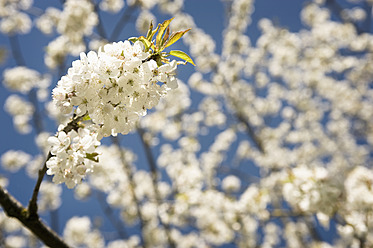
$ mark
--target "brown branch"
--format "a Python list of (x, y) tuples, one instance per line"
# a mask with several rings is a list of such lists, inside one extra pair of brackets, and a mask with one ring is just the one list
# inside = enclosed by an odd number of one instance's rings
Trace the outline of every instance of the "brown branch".
[[(49, 152), (42, 168), (39, 170), (38, 177), (36, 184), (33, 191), (33, 194), (29, 202), (28, 210), (31, 217), (37, 217), (37, 199), (40, 188), (40, 186), (43, 180), (45, 174), (48, 168), (47, 168), (46, 164), (47, 162), (53, 155)], [(66, 134), (72, 130), (78, 130), (79, 126), (79, 123), (84, 116), (85, 115), (78, 117), (69, 122), (65, 128), (63, 130)]]
[(50, 247), (62, 248), (69, 247), (56, 233), (42, 222), (37, 214), (35, 215), (30, 215), (30, 213), (27, 209), (23, 207), (21, 203), (16, 200), (13, 196), (9, 194), (7, 190), (0, 187), (0, 204), (3, 208), (7, 216), (16, 218), (17, 219), (46, 245)]
[(29, 215), (32, 217), (37, 217), (37, 198), (41, 183), (47, 170), (46, 162), (52, 157), (52, 154), (49, 152), (47, 157), (42, 168), (39, 170), (38, 174), (38, 178), (35, 186), (33, 192), (33, 194), (29, 202), (28, 209)]

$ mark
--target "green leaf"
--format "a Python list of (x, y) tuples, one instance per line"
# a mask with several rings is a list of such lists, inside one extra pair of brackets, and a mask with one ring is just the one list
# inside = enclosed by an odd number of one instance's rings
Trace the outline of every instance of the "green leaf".
[(189, 55), (182, 51), (177, 50), (173, 50), (169, 52), (170, 55), (180, 58), (186, 61), (187, 62), (188, 62), (195, 66), (194, 62), (193, 61)]
[(158, 31), (159, 27), (158, 25), (157, 28), (154, 30), (152, 32), (148, 38), (147, 36), (147, 38), (150, 42), (153, 38), (156, 32)]
[(145, 52), (149, 51), (149, 49), (152, 45), (151, 42), (144, 37), (142, 36), (141, 36), (137, 39), (140, 41), (144, 44), (145, 48)]
[(87, 114), (82, 118), (82, 121), (86, 121), (91, 120), (90, 116)]
[(170, 28), (168, 26), (167, 28), (161, 43), (160, 46), (160, 47), (164, 47), (163, 46), (167, 41), (169, 37), (170, 32)]
[(169, 40), (164, 44), (164, 48), (168, 47), (174, 43), (181, 38), (184, 34), (190, 30), (192, 29), (186, 29), (188, 30), (181, 31), (174, 33), (172, 33)]
[(147, 40), (151, 41), (151, 38), (150, 37), (152, 33), (153, 29), (153, 24), (151, 20), (150, 24), (146, 37)]
[(132, 41), (130, 42), (134, 43), (140, 39), (137, 37), (132, 37), (127, 40)]
[(97, 157), (99, 154), (95, 152), (93, 153), (86, 153), (86, 158), (90, 160), (95, 162), (99, 162), (99, 159)]
[(161, 47), (161, 43), (163, 35), (165, 31), (169, 25), (170, 23), (173, 19), (173, 18), (170, 19), (165, 21), (161, 24), (159, 24), (159, 29), (158, 33), (156, 37), (156, 45), (159, 50)]

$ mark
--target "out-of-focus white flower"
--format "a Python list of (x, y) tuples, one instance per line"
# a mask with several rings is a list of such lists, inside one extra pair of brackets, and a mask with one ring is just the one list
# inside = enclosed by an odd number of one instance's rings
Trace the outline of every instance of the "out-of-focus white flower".
[(57, 124), (67, 125), (67, 124), (70, 120), (70, 115), (61, 113), (58, 108), (54, 103), (53, 101), (48, 101), (50, 102), (46, 102), (45, 107), (46, 110), (48, 115), (51, 119), (55, 120)]
[(57, 24), (60, 17), (61, 11), (57, 9), (52, 7), (48, 7), (45, 11), (45, 13), (39, 17), (36, 21), (36, 26), (45, 34), (51, 34), (53, 31), (53, 29)]
[(62, 190), (61, 186), (47, 181), (45, 181), (41, 184), (40, 189), (40, 195), (38, 198), (38, 210), (43, 211), (55, 210), (56, 209), (61, 205), (61, 196)]
[(92, 33), (93, 29), (98, 22), (98, 18), (93, 5), (90, 1), (86, 0), (74, 1), (76, 0), (69, 0), (64, 3), (64, 8), (59, 17), (57, 25), (57, 31), (61, 34), (69, 38), (70, 41), (74, 43), (76, 42), (80, 42), (84, 34), (85, 35), (89, 35)]
[(136, 29), (141, 33), (145, 33), (148, 31), (150, 23), (151, 23), (152, 21), (153, 25), (158, 22), (156, 18), (149, 10), (145, 9), (141, 11), (136, 20)]
[(9, 179), (1, 175), (0, 176), (0, 187), (6, 188), (7, 187), (9, 182), (8, 180)]
[(16, 172), (17, 171), (21, 168), (25, 166), (27, 163), (31, 161), (31, 156), (28, 154), (22, 151), (9, 150), (1, 156), (1, 163), (3, 167), (4, 168), (12, 172)]
[(74, 196), (78, 199), (80, 200), (84, 200), (88, 198), (91, 194), (91, 188), (89, 184), (87, 183), (82, 182), (82, 183), (77, 185), (74, 192)]
[(326, 20), (330, 18), (330, 14), (327, 8), (320, 8), (317, 4), (311, 3), (310, 3), (302, 10), (301, 15), (302, 21), (306, 24), (310, 26), (312, 26), (323, 23)]
[(115, 13), (119, 12), (124, 6), (125, 4), (124, 0), (102, 0), (99, 6), (101, 10), (110, 12)]
[(25, 237), (20, 235), (10, 235), (5, 237), (5, 245), (6, 247), (19, 248), (25, 247), (27, 243), (27, 241)]
[(239, 191), (241, 186), (241, 182), (239, 178), (233, 175), (228, 175), (230, 176), (225, 177), (222, 182), (222, 189), (227, 192), (235, 192)]
[(178, 13), (182, 8), (184, 4), (184, 0), (159, 0), (159, 7), (161, 10), (162, 11), (166, 13), (173, 14)]
[(42, 155), (37, 155), (39, 156), (35, 156), (28, 164), (26, 168), (27, 175), (32, 178), (36, 178), (38, 177), (38, 173), (41, 168), (42, 168), (44, 163), (45, 163), (45, 157)]
[(18, 33), (25, 34), (29, 32), (32, 26), (32, 24), (31, 20), (28, 15), (25, 14), (21, 12), (15, 12), (15, 13), (4, 18), (0, 20), (0, 31), (6, 34), (11, 34)]
[(305, 212), (321, 212), (327, 215), (333, 214), (337, 200), (341, 194), (341, 190), (329, 175), (327, 170), (322, 167), (307, 168), (306, 166), (301, 165), (289, 171), (289, 178), (285, 182), (283, 189), (284, 198), (295, 208)]
[(32, 128), (29, 122), (31, 120), (33, 112), (34, 112), (34, 108), (32, 104), (24, 100), (20, 97), (17, 95), (12, 94), (8, 97), (5, 102), (4, 107), (5, 111), (12, 115), (13, 119), (13, 123), (15, 127), (20, 133), (25, 134), (30, 132)]
[(69, 45), (69, 41), (67, 37), (63, 36), (59, 36), (54, 40), (50, 42), (46, 48), (46, 52), (45, 54), (44, 61), (47, 66), (52, 69), (54, 69), (60, 65), (64, 62), (65, 58), (71, 51)]
[(124, 248), (122, 247), (131, 248), (137, 248), (141, 247), (140, 242), (140, 238), (137, 236), (132, 236), (127, 240), (117, 240), (109, 242), (107, 248)]
[(5, 0), (0, 2), (0, 29), (2, 33), (8, 34), (12, 34), (19, 33), (24, 34), (29, 32), (31, 28), (32, 24), (31, 20), (28, 15), (22, 12), (23, 11), (28, 10), (31, 6), (33, 2), (32, 0), (20, 0), (16, 1), (10, 0)]
[(347, 201), (352, 209), (373, 209), (373, 172), (372, 170), (362, 166), (358, 166), (349, 173), (347, 178), (345, 182), (345, 188), (347, 195)]
[(8, 88), (12, 90), (18, 91), (24, 94), (28, 93), (32, 88), (37, 87), (38, 87), (38, 84), (42, 81), (42, 77), (41, 76), (37, 71), (27, 68), (23, 66), (20, 66), (4, 70), (3, 77), (4, 77), (3, 84)]
[(89, 49), (93, 51), (97, 51), (101, 48), (99, 47), (104, 47), (107, 43), (108, 45), (108, 41), (103, 39), (92, 39), (89, 43)]
[(46, 153), (48, 152), (50, 147), (48, 143), (48, 138), (50, 137), (50, 133), (46, 132), (41, 132), (36, 136), (35, 141), (36, 145), (43, 151)]
[(7, 112), (13, 116), (23, 115), (26, 116), (31, 116), (33, 113), (34, 109), (31, 103), (27, 102), (17, 95), (10, 95), (5, 102), (5, 106), (4, 107)]
[(357, 7), (355, 7), (351, 9), (344, 9), (341, 14), (343, 18), (344, 18), (349, 21), (357, 21), (357, 22), (365, 20), (366, 16), (366, 13), (364, 9)]
[(92, 230), (92, 225), (89, 217), (86, 216), (82, 217), (74, 217), (68, 220), (64, 229), (63, 236), (67, 243), (72, 246), (77, 247), (85, 246), (88, 247), (97, 248), (104, 247), (104, 242), (102, 237), (98, 230)]
[(154, 5), (156, 5), (157, 4), (159, 0), (127, 0), (127, 4), (130, 6), (136, 5), (136, 4), (140, 6), (142, 7), (140, 8), (146, 9), (150, 9), (154, 7)]
[(205, 113), (205, 116), (204, 121), (207, 126), (221, 126), (225, 124), (226, 120), (226, 115), (223, 113), (221, 104), (215, 99), (211, 97), (206, 97), (201, 103), (198, 108)]

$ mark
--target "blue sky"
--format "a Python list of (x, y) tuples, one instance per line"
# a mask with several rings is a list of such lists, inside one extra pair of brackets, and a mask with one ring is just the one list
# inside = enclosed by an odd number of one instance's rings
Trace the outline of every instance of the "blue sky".
[[(258, 20), (264, 17), (274, 20), (280, 25), (288, 28), (293, 31), (299, 30), (301, 26), (299, 19), (299, 15), (304, 1), (286, 0), (258, 0), (255, 4), (255, 11), (252, 17), (253, 21), (247, 32), (253, 44), (259, 35), (257, 27)], [(218, 0), (185, 0), (185, 11), (194, 17), (196, 25), (203, 29), (207, 33), (211, 35), (216, 42), (217, 52), (221, 50), (222, 31), (224, 27), (224, 11), (222, 2)], [(22, 150), (33, 155), (37, 153), (37, 149), (34, 144), (34, 133), (27, 135), (21, 135), (16, 132), (13, 126), (11, 118), (1, 106), (0, 111), (0, 121), (1, 125), (0, 134), (0, 155), (9, 149)], [(20, 36), (21, 51), (24, 56), (26, 62), (26, 66), (44, 73), (46, 72), (43, 62), (43, 50), (52, 37), (45, 38), (38, 30), (34, 29), (30, 34)], [(71, 191), (67, 190), (64, 186), (63, 202), (59, 214), (61, 220), (66, 220), (68, 216), (77, 215), (88, 215), (92, 214), (100, 216), (99, 205), (95, 200), (75, 205), (75, 201)], [(27, 204), (32, 192), (34, 181), (23, 175), (23, 173), (12, 174), (0, 168), (0, 173), (8, 177), (10, 182), (8, 189), (14, 196), (24, 204)], [(123, 31), (120, 37), (122, 39), (137, 35), (134, 28), (134, 23), (130, 22)], [(195, 69), (189, 65), (179, 69), (179, 76), (186, 82), (188, 77)], [(3, 106), (5, 100), (11, 93), (0, 83), (0, 105)], [(59, 0), (49, 0), (47, 1), (35, 1), (39, 7), (44, 8), (46, 4), (60, 5)], [(15, 62), (10, 56), (7, 61), (0, 67), (0, 75), (2, 75), (4, 68), (15, 66)], [(118, 18), (119, 14), (113, 17), (103, 16), (106, 20), (105, 26), (109, 29), (113, 28), (113, 21), (115, 17)], [(3, 47), (9, 47), (9, 39), (0, 33), (0, 45)], [(139, 145), (138, 137), (129, 137), (135, 148)], [(50, 125), (47, 129), (51, 132), (55, 132), (55, 126)], [(52, 87), (59, 80), (55, 77), (53, 78)], [(163, 21), (162, 18), (158, 17), (158, 22)], [(105, 227), (110, 228), (106, 220)], [(165, 20), (171, 16), (164, 16)]]

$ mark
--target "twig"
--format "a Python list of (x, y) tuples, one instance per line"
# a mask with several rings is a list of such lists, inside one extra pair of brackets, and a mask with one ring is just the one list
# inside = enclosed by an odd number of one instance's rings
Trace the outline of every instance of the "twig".
[[(229, 91), (226, 95), (229, 102), (233, 107), (234, 108), (233, 113), (236, 118), (242, 123), (244, 124), (246, 128), (246, 132), (248, 136), (253, 142), (254, 144), (261, 153), (264, 154), (265, 152), (262, 142), (257, 136), (255, 133), (253, 128), (247, 119), (240, 113), (238, 105), (232, 97), (230, 97)], [(229, 86), (227, 82), (225, 82), (225, 86), (226, 85), (228, 90), (229, 90)]]
[(137, 130), (140, 137), (141, 142), (144, 148), (148, 162), (150, 168), (153, 187), (156, 200), (156, 202), (158, 217), (160, 224), (165, 228), (167, 239), (168, 242), (170, 247), (174, 248), (176, 247), (175, 243), (172, 239), (170, 230), (170, 226), (168, 223), (164, 223), (159, 215), (158, 210), (161, 200), (160, 193), (158, 187), (158, 172), (156, 163), (150, 147), (148, 143), (146, 141), (144, 135), (145, 135), (145, 131), (138, 125)]
[(50, 215), (50, 225), (53, 230), (57, 233), (59, 233), (59, 220), (58, 209), (54, 209), (56, 210), (51, 210), (49, 211)]
[(128, 21), (131, 17), (133, 10), (134, 12), (134, 8), (135, 7), (131, 6), (127, 8), (126, 9), (123, 13), (123, 14), (120, 19), (117, 23), (113, 30), (113, 31), (110, 36), (109, 41), (115, 41), (118, 37), (120, 33), (125, 26), (128, 22)]
[(97, 199), (99, 203), (102, 210), (107, 217), (111, 223), (116, 229), (118, 234), (121, 239), (127, 239), (128, 237), (128, 235), (126, 231), (124, 226), (122, 224), (114, 215), (113, 209), (107, 204), (103, 196), (103, 194), (102, 192), (96, 191)]
[[(28, 210), (31, 217), (32, 216), (37, 216), (37, 201), (38, 195), (40, 188), (40, 186), (43, 180), (45, 174), (48, 168), (47, 168), (46, 164), (47, 162), (53, 155), (49, 152), (42, 168), (39, 170), (38, 177), (36, 184), (33, 191), (33, 194), (29, 202)], [(77, 130), (79, 127), (79, 121), (85, 116), (81, 116), (79, 117), (74, 119), (69, 123), (67, 125), (63, 130), (66, 134), (72, 130)]]
[(265, 152), (261, 141), (257, 136), (254, 131), (254, 130), (248, 121), (248, 120), (245, 119), (244, 116), (237, 112), (235, 112), (235, 115), (239, 121), (245, 125), (247, 133), (247, 135), (251, 138), (255, 145), (262, 154), (266, 153)]
[(98, 33), (101, 37), (102, 38), (107, 39), (107, 35), (105, 30), (102, 24), (102, 23), (99, 10), (98, 3), (94, 4), (94, 10), (97, 15), (98, 19), (97, 29)]
[(142, 217), (141, 207), (140, 203), (136, 195), (135, 190), (136, 185), (135, 184), (133, 177), (133, 173), (130, 166), (129, 167), (125, 161), (125, 160), (123, 152), (122, 152), (118, 136), (114, 137), (112, 136), (112, 143), (118, 147), (122, 164), (127, 174), (130, 186), (130, 191), (135, 202), (136, 206), (137, 214), (139, 218), (141, 233), (140, 237), (141, 241), (141, 242), (145, 248), (149, 247), (144, 237), (145, 222), (143, 216)]
[(47, 162), (53, 155), (49, 152), (43, 166), (39, 171), (38, 174), (38, 178), (35, 186), (33, 192), (33, 194), (29, 202), (28, 209), (29, 215), (33, 217), (37, 217), (37, 201), (38, 193), (40, 189), (40, 184), (41, 186), (42, 181), (47, 170), (46, 162), (47, 164)]
[(40, 219), (38, 215), (30, 215), (30, 213), (27, 209), (23, 207), (21, 203), (16, 200), (13, 196), (8, 193), (8, 191), (0, 187), (0, 203), (4, 210), (7, 216), (16, 218), (46, 245), (50, 247), (65, 248), (69, 247), (55, 232), (43, 223)]
[(365, 3), (365, 7), (366, 13), (367, 15), (365, 20), (364, 21), (363, 26), (363, 30), (368, 33), (370, 33), (371, 29), (372, 10), (372, 5), (370, 3), (366, 2)]
[(11, 45), (11, 50), (13, 57), (15, 60), (17, 65), (19, 66), (23, 66), (25, 65), (25, 61), (21, 52), (21, 48), (19, 44), (18, 36), (16, 35), (10, 35), (9, 37), (10, 47)]
[(319, 241), (323, 241), (323, 240), (317, 230), (313, 223), (308, 219), (310, 218), (304, 217), (303, 219), (310, 232), (310, 234), (313, 240)]
[(41, 116), (40, 115), (40, 111), (39, 109), (37, 97), (35, 89), (32, 89), (29, 93), (28, 95), (29, 101), (33, 104), (34, 108), (33, 117), (34, 129), (35, 127), (36, 134), (40, 134), (44, 129)]
[(327, 8), (329, 8), (333, 11), (334, 11), (337, 17), (338, 18), (343, 22), (347, 22), (353, 25), (356, 29), (359, 34), (363, 33), (364, 31), (355, 23), (349, 18), (343, 18), (342, 14), (343, 10), (343, 7), (338, 4), (339, 3), (334, 0), (326, 0), (325, 5), (328, 6), (328, 5), (331, 6)]

